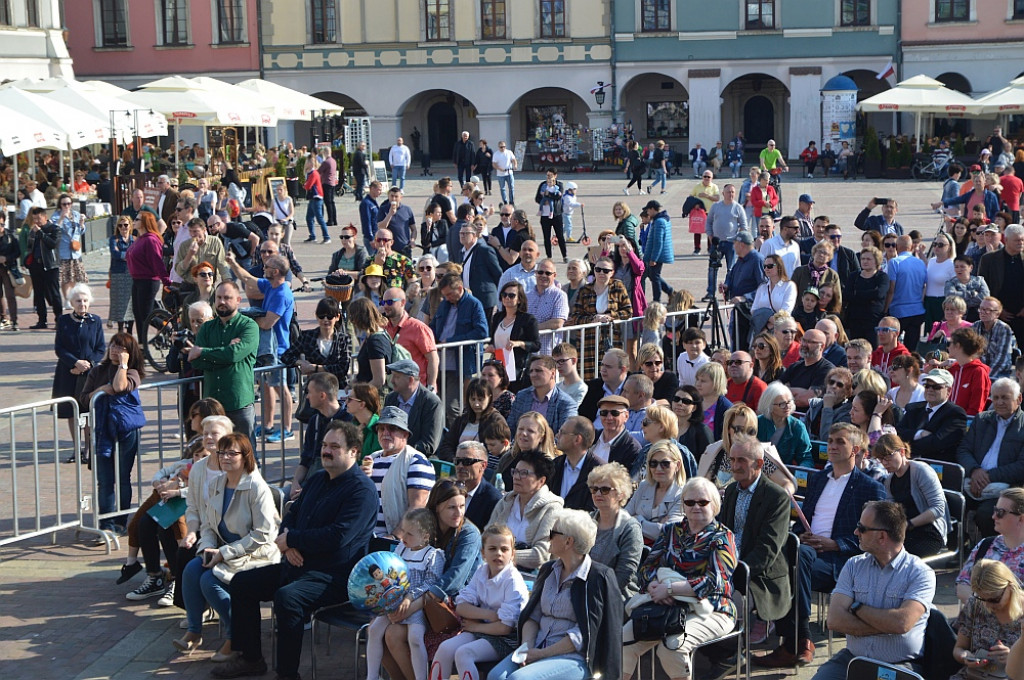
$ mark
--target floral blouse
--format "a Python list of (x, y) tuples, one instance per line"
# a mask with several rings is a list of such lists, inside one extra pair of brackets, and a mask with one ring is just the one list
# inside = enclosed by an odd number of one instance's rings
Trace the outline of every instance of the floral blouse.
[[(972, 596), (960, 612), (957, 621), (959, 634), (964, 636), (969, 640), (968, 649), (976, 656), (985, 656), (981, 652), (985, 652), (999, 641), (1008, 647), (1012, 646), (1021, 636), (1021, 621), (1013, 621), (1007, 624), (1000, 623), (996, 618), (977, 598)], [(990, 664), (983, 667), (986, 672), (992, 674), (1000, 674), (1005, 668), (994, 664)], [(968, 678), (966, 667), (952, 677), (956, 679)]]
[(646, 561), (641, 564), (639, 574), (641, 592), (645, 592), (649, 584), (656, 579), (658, 568), (668, 568), (686, 577), (696, 596), (709, 601), (715, 611), (736, 618), (736, 610), (730, 598), (732, 588), (731, 579), (737, 563), (737, 553), (733, 532), (716, 520), (695, 535), (690, 533), (688, 521), (685, 517), (679, 522), (665, 525), (656, 541)]

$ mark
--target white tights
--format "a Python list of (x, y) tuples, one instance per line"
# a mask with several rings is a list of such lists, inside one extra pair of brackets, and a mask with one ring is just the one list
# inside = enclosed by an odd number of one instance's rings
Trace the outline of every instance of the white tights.
[[(385, 632), (390, 622), (386, 616), (378, 616), (371, 623), (368, 630), (366, 654), (367, 658), (367, 680), (379, 680), (384, 648), (384, 638)], [(426, 626), (422, 624), (396, 624), (406, 626), (412, 666), (415, 673), (415, 680), (426, 680), (428, 658), (424, 638)]]
[(484, 639), (477, 639), (475, 634), (464, 632), (443, 642), (435, 653), (434, 661), (431, 666), (429, 680), (448, 680), (451, 674), (453, 660), (459, 680), (481, 680), (476, 664), (478, 662), (486, 662), (499, 660), (491, 643)]

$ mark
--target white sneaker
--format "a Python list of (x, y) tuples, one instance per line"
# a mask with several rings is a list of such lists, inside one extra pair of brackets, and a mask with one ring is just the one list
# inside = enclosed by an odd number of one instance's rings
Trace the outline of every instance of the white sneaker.
[(629, 189), (627, 188), (625, 189), (623, 189), (623, 194), (628, 196), (629, 195)]
[(646, 195), (647, 192), (641, 189), (640, 191), (639, 189), (639, 195)]

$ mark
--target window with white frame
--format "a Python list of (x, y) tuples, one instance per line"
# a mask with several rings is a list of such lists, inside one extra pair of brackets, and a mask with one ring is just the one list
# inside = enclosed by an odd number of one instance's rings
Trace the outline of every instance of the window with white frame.
[(427, 41), (447, 41), (451, 40), (450, 4), (449, 0), (425, 0), (426, 18), (425, 16), (426, 38)]
[(26, 25), (29, 27), (40, 27), (38, 0), (26, 0)]
[(335, 0), (311, 0), (311, 43), (316, 44), (324, 44), (337, 42), (336, 4)]
[(539, 0), (540, 38), (558, 38), (565, 37), (565, 0)]
[(746, 29), (750, 30), (767, 29), (775, 29), (775, 0), (746, 0)]
[(957, 22), (968, 21), (970, 18), (970, 0), (934, 0), (935, 4), (935, 11), (934, 20), (936, 23), (945, 22)]
[(506, 0), (480, 0), (481, 24), (481, 38), (485, 40), (506, 39)]
[(662, 32), (671, 30), (671, 0), (642, 0), (641, 13), (641, 32)]
[(188, 27), (189, 23), (187, 0), (161, 0), (160, 4), (161, 18), (161, 44), (170, 46), (181, 45), (189, 45)]
[(126, 8), (126, 0), (99, 0), (99, 47), (128, 47), (128, 28)]
[(867, 26), (871, 25), (871, 0), (842, 0), (840, 11), (840, 26)]
[(245, 42), (245, 0), (217, 0), (217, 35), (219, 44), (235, 44)]

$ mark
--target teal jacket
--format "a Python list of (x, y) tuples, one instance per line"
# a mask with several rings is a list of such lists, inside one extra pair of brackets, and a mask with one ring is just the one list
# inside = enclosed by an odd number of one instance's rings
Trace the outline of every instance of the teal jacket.
[[(809, 435), (804, 423), (789, 415), (786, 420), (784, 431), (775, 445), (781, 459), (786, 465), (797, 465), (810, 467), (814, 465)], [(758, 419), (758, 440), (765, 443), (771, 442), (776, 432), (776, 426), (771, 418), (761, 415)]]

